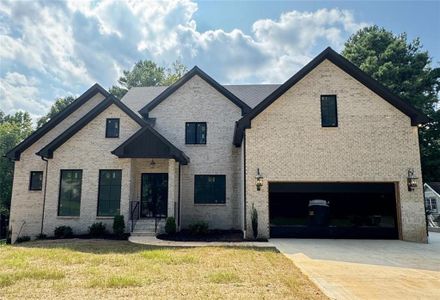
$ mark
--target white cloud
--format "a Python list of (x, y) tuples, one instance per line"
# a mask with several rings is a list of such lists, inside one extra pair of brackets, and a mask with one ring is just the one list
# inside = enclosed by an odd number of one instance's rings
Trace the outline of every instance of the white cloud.
[[(249, 34), (237, 29), (228, 32), (221, 29), (202, 32), (198, 30), (194, 15), (198, 8), (196, 3), (186, 0), (169, 2), (149, 1), (126, 1), (110, 0), (101, 2), (72, 0), (67, 2), (19, 2), (1, 1), (0, 6), (0, 57), (2, 63), (3, 74), (0, 98), (2, 108), (7, 112), (19, 109), (28, 110), (35, 115), (41, 115), (48, 109), (47, 100), (66, 94), (79, 94), (95, 81), (107, 87), (115, 83), (122, 70), (130, 68), (140, 59), (151, 59), (160, 64), (168, 64), (178, 59), (190, 67), (197, 64), (222, 83), (258, 82), (283, 82), (320, 51), (317, 47), (325, 44), (340, 50), (346, 37), (366, 24), (357, 22), (351, 12), (337, 9), (324, 9), (311, 12), (290, 11), (281, 14), (278, 20), (266, 19), (255, 21)], [(26, 87), (23, 91), (13, 90), (24, 97), (13, 96), (11, 92), (5, 92), (6, 87)], [(29, 105), (24, 102), (34, 103), (37, 96), (47, 101), (37, 101), (38, 105)], [(18, 81), (17, 73), (25, 77), (28, 81)], [(38, 83), (31, 78), (39, 78)]]

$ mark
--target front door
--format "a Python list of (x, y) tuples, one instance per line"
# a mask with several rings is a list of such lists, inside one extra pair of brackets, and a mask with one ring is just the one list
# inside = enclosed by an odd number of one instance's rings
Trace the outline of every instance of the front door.
[(168, 191), (168, 173), (143, 173), (141, 183), (141, 212), (140, 214), (141, 218), (167, 218)]

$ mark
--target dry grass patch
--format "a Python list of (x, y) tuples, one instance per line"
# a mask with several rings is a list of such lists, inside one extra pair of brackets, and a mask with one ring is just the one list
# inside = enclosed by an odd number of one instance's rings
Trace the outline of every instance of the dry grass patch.
[(73, 299), (148, 298), (235, 299), (265, 298), (282, 299), (324, 299), (324, 295), (284, 256), (273, 249), (263, 249), (220, 247), (182, 248), (160, 248), (133, 244), (125, 241), (81, 240), (59, 240), (22, 243), (18, 246), (2, 246), (0, 250), (0, 286), (2, 297), (9, 299), (22, 299), (26, 298), (39, 299)]

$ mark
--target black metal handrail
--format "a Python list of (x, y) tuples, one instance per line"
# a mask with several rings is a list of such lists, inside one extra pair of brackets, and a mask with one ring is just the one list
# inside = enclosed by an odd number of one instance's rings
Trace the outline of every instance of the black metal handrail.
[(135, 226), (138, 219), (139, 219), (140, 213), (140, 208), (139, 210), (140, 205), (140, 201), (130, 201), (130, 219), (132, 224), (131, 228), (131, 232), (133, 232)]

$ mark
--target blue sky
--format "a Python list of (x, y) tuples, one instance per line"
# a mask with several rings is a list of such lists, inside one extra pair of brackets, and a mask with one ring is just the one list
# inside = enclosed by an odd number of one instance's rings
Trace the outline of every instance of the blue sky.
[(376, 24), (397, 33), (406, 32), (410, 40), (419, 36), (425, 49), (429, 51), (436, 67), (440, 61), (440, 1), (276, 1), (226, 1), (220, 2), (208, 1), (196, 2), (185, 0), (173, 2), (107, 1), (2, 1), (0, 3), (0, 109), (8, 113), (20, 110), (29, 111), (35, 120), (46, 113), (55, 98), (70, 95), (78, 96), (96, 81), (107, 88), (114, 84), (123, 70), (131, 68), (135, 62), (141, 59), (151, 59), (162, 65), (169, 65), (177, 59), (190, 67), (198, 65), (221, 83), (277, 83), (285, 81), (328, 45), (338, 51), (343, 50), (343, 44), (348, 37), (362, 27)]

